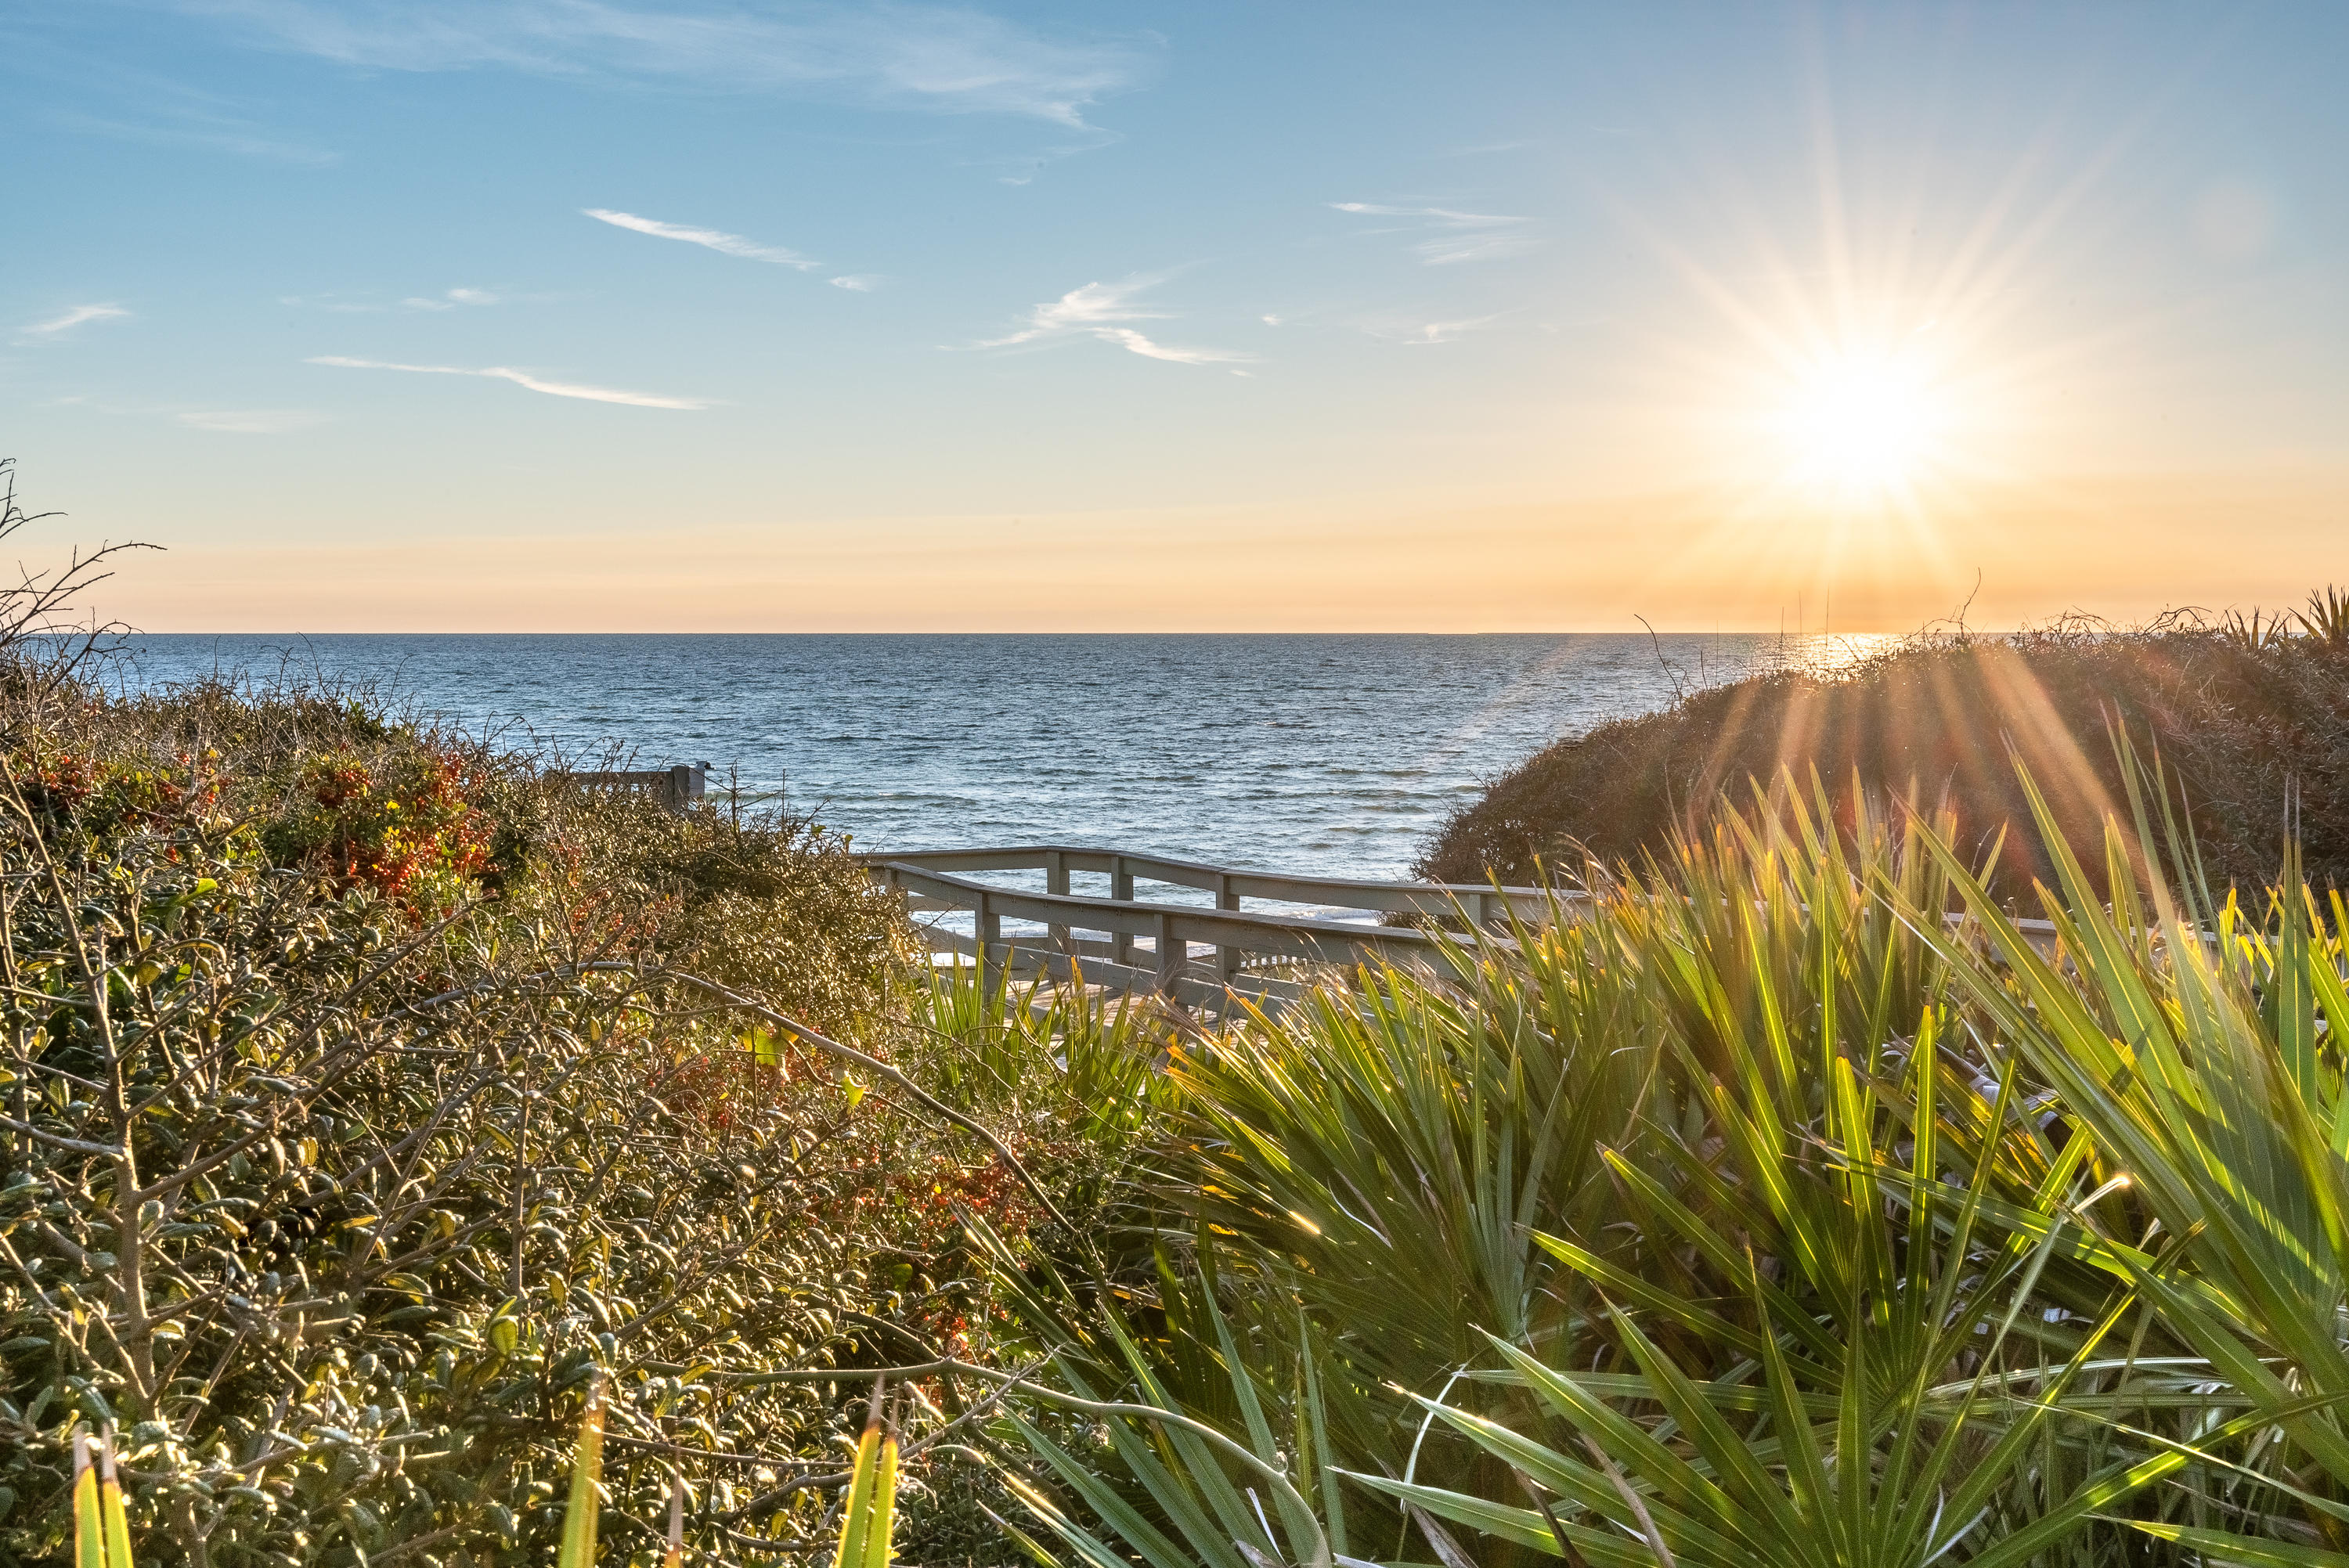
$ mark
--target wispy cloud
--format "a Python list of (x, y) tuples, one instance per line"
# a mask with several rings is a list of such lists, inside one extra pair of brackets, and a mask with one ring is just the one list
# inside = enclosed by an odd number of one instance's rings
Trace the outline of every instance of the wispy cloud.
[(1393, 343), (1416, 346), (1446, 344), (1499, 321), (1511, 313), (1504, 312), (1470, 318), (1423, 322), (1384, 323), (1367, 325), (1361, 328), (1371, 335)]
[(231, 117), (190, 115), (138, 119), (93, 115), (75, 109), (49, 114), (50, 122), (63, 129), (122, 141), (224, 153), (303, 168), (324, 168), (340, 160), (337, 153), (288, 139)]
[(411, 295), (394, 300), (331, 293), (316, 294), (279, 296), (278, 303), (291, 307), (315, 309), (341, 314), (376, 314), (394, 310), (430, 313), (446, 312), (467, 306), (477, 307), (503, 304), (511, 297), (544, 299), (549, 296), (510, 296), (484, 289), (454, 286), (433, 295)]
[(495, 67), (582, 79), (656, 80), (728, 90), (780, 90), (942, 111), (1011, 114), (1082, 128), (1084, 108), (1138, 77), (1143, 59), (1129, 43), (1049, 38), (1009, 21), (961, 5), (910, 4), (753, 6), (694, 0), (667, 5), (627, 0), (151, 0), (183, 13), (217, 19), (264, 45), (360, 66), (417, 71)]
[(1500, 313), (1483, 316), (1457, 320), (1429, 322), (1421, 328), (1418, 334), (1405, 341), (1420, 344), (1438, 344), (1454, 341), (1465, 334), (1488, 325), (1501, 319)]
[(311, 410), (253, 409), (245, 410), (205, 410), (182, 412), (175, 416), (181, 424), (206, 431), (248, 435), (274, 435), (308, 428), (326, 422), (326, 416)]
[(1406, 231), (1435, 231), (1411, 247), (1425, 265), (1438, 265), (1498, 259), (1532, 250), (1537, 242), (1520, 231), (1532, 221), (1525, 216), (1478, 213), (1437, 207), (1404, 207), (1361, 202), (1329, 202), (1334, 210), (1358, 215), (1409, 220)]
[(1481, 234), (1430, 239), (1413, 247), (1424, 264), (1437, 265), (1502, 259), (1535, 249), (1537, 242), (1523, 235)]
[(1096, 336), (1124, 347), (1137, 355), (1174, 363), (1196, 365), (1245, 363), (1253, 361), (1256, 356), (1250, 354), (1214, 349), (1182, 347), (1159, 344), (1135, 330), (1115, 327), (1093, 328)]
[(1358, 214), (1424, 219), (1438, 222), (1447, 226), (1462, 228), (1487, 228), (1525, 223), (1530, 220), (1523, 216), (1475, 213), (1433, 207), (1409, 208), (1359, 202), (1333, 202), (1328, 204), (1336, 210)]
[(1025, 327), (1004, 337), (985, 341), (978, 346), (994, 347), (1011, 346), (1121, 321), (1164, 318), (1164, 313), (1140, 309), (1131, 304), (1133, 297), (1164, 280), (1156, 276), (1136, 275), (1114, 284), (1090, 283), (1066, 294), (1058, 300), (1038, 304), (1030, 311)]
[(452, 310), (464, 306), (483, 306), (499, 303), (499, 296), (487, 291), (470, 288), (450, 288), (439, 296), (409, 296), (398, 301), (400, 307), (412, 311), (440, 312)]
[[(140, 67), (118, 48), (90, 50), (69, 45), (62, 29), (26, 27), (15, 28), (9, 41), (11, 71), (47, 84), (52, 90), (17, 93), (26, 109), (67, 132), (170, 149), (233, 155), (296, 167), (322, 168), (338, 161), (337, 153), (305, 139), (304, 133), (264, 122), (271, 107)], [(92, 19), (105, 6), (50, 7), (57, 18)], [(118, 4), (157, 5), (163, 0), (118, 0)]]
[(883, 281), (877, 274), (851, 274), (833, 277), (829, 281), (833, 286), (854, 292), (871, 292), (878, 288)]
[(821, 263), (788, 248), (768, 246), (718, 230), (673, 223), (612, 210), (592, 208), (580, 210), (585, 215), (605, 223), (651, 236), (698, 245), (727, 255), (780, 264), (802, 270), (816, 270)]
[(1157, 275), (1136, 275), (1112, 284), (1091, 283), (1030, 310), (1021, 329), (976, 346), (984, 348), (1002, 347), (1076, 335), (1088, 335), (1148, 357), (1183, 364), (1236, 364), (1254, 361), (1254, 355), (1227, 350), (1181, 347), (1160, 344), (1124, 323), (1168, 318), (1166, 313), (1142, 308), (1134, 303), (1134, 297), (1164, 280)]
[[(232, 155), (298, 167), (319, 168), (337, 162), (337, 154), (255, 118), (265, 110), (245, 99), (192, 85), (163, 73), (145, 69), (126, 59), (119, 49), (93, 54), (43, 38), (35, 29), (20, 28), (11, 41), (11, 67), (56, 86), (59, 92), (24, 95), (35, 112), (59, 129), (125, 142)], [(44, 98), (59, 107), (41, 108)]]
[(375, 300), (354, 300), (333, 293), (306, 295), (280, 295), (277, 303), (287, 307), (320, 310), (341, 314), (366, 314), (379, 313), (391, 307), (388, 304)]
[(691, 410), (709, 407), (708, 400), (682, 398), (552, 381), (516, 368), (498, 366), (478, 368), (403, 364), (331, 356), (310, 357), (305, 363), (330, 366), (502, 379), (545, 395), (636, 407)]
[(88, 304), (72, 306), (53, 318), (28, 325), (22, 329), (27, 336), (56, 337), (88, 323), (129, 317), (132, 313), (114, 304)]

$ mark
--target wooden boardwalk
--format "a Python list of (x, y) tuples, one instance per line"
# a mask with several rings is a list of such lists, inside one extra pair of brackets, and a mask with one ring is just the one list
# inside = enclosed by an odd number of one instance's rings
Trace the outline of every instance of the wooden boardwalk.
[[(905, 893), (910, 912), (968, 912), (974, 921), (970, 936), (926, 923), (932, 951), (974, 957), (990, 985), (1003, 973), (1119, 993), (1149, 991), (1201, 1012), (1221, 1013), (1244, 1001), (1274, 1010), (1303, 995), (1311, 976), (1369, 963), (1426, 967), (1470, 940), (1469, 924), (1505, 944), (1511, 920), (1537, 924), (1575, 916), (1588, 898), (1581, 891), (1290, 876), (1092, 847), (1038, 846), (869, 854), (863, 857), (873, 878)], [(2055, 927), (2044, 919), (2017, 919), (2016, 927), (2044, 955), (2055, 953)], [(975, 873), (1042, 872), (1043, 888), (1027, 891), (978, 879)], [(1390, 924), (1332, 917), (1331, 911), (1377, 917), (1424, 915), (1423, 924)], [(1248, 900), (1310, 906), (1312, 914), (1249, 911)], [(1169, 902), (1163, 892), (1177, 888), (1212, 894), (1215, 903)], [(1079, 874), (1106, 879), (1098, 894), (1071, 891)], [(1155, 884), (1163, 896), (1143, 898), (1136, 884)], [(1026, 923), (1030, 930), (1006, 932), (1005, 921)]]
[[(1316, 968), (1372, 962), (1424, 965), (1464, 940), (1460, 925), (1504, 929), (1512, 917), (1545, 923), (1583, 896), (1568, 891), (1292, 876), (1092, 847), (1036, 846), (870, 854), (864, 860), (874, 879), (903, 892), (912, 912), (967, 911), (974, 919), (971, 936), (927, 923), (932, 950), (974, 956), (990, 983), (1002, 971), (1066, 983), (1081, 973), (1084, 983), (1120, 992), (1152, 990), (1186, 1006), (1219, 1013), (1241, 999), (1275, 1009), (1303, 994), (1303, 977)], [(1041, 890), (1011, 889), (974, 873), (1041, 872)], [(1422, 916), (1451, 925), (1371, 923), (1323, 912), (1351, 912), (1359, 917)], [(1247, 910), (1247, 900), (1309, 906), (1311, 915)], [(1166, 900), (1171, 888), (1212, 894), (1214, 904)], [(1100, 893), (1073, 892), (1079, 875), (1104, 879)], [(1006, 920), (1044, 928), (1006, 934)], [(1160, 891), (1159, 898), (1138, 897), (1138, 883)]]

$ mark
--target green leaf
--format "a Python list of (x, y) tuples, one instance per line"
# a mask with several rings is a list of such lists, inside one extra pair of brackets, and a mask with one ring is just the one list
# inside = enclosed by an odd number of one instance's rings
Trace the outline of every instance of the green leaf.
[(2349, 1554), (2268, 1538), (2252, 1538), (2209, 1528), (2130, 1519), (2116, 1521), (2155, 1538), (2184, 1545), (2199, 1553), (2205, 1562), (2242, 1564), (2246, 1568), (2349, 1568)]

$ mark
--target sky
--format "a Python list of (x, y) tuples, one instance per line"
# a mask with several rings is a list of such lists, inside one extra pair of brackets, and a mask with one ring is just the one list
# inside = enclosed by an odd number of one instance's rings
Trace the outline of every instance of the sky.
[(0, 0), (0, 118), (11, 240), (0, 274), (0, 442), (27, 510), (65, 511), (16, 536), (28, 565), (100, 541), (147, 541), (92, 603), (149, 631), (934, 630), (1906, 631), (1961, 613), (1975, 624), (2291, 603), (2349, 570), (2349, 7), (2334, 4), (1216, 4), (837, 5), (740, 0)]

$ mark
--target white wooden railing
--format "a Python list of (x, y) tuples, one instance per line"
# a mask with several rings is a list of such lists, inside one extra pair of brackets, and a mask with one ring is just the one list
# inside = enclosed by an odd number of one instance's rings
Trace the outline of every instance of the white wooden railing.
[[(1438, 927), (1372, 923), (1334, 917), (1329, 912), (1427, 916), (1496, 929), (1511, 917), (1543, 922), (1583, 896), (1569, 891), (1295, 876), (1093, 847), (1041, 845), (869, 854), (864, 860), (874, 879), (905, 893), (912, 911), (968, 911), (974, 923), (969, 937), (933, 923), (926, 927), (933, 950), (972, 955), (990, 983), (1003, 971), (1083, 980), (1118, 990), (1154, 990), (1179, 1003), (1219, 1012), (1236, 997), (1276, 1006), (1303, 993), (1295, 975), (1304, 967), (1366, 962), (1423, 963), (1464, 938)], [(1211, 893), (1214, 906), (1137, 897), (1138, 882)], [(968, 873), (1042, 872), (1042, 892), (1009, 888)], [(1108, 879), (1102, 895), (1072, 892), (1071, 877), (1089, 873)], [(1246, 910), (1248, 899), (1312, 907), (1310, 914)], [(1042, 934), (1005, 933), (1006, 919), (1041, 925)], [(1193, 957), (1195, 945), (1214, 950), (1205, 964)]]

